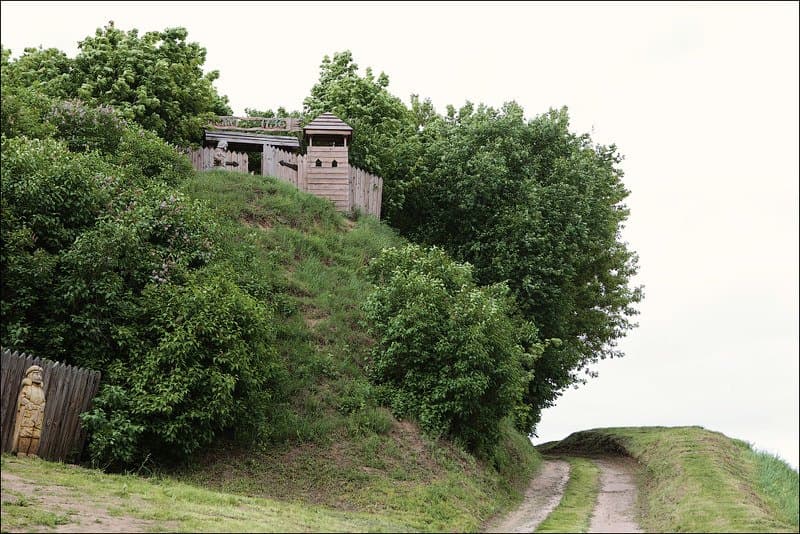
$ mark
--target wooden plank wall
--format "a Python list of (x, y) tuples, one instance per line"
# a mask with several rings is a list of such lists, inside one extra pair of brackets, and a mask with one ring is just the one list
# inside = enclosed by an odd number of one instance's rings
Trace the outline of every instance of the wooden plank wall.
[(380, 218), (381, 208), (383, 182), (382, 178), (362, 170), (355, 167), (350, 167), (351, 172), (350, 175), (351, 209), (359, 209), (364, 213)]
[(271, 146), (266, 146), (263, 153), (262, 164), (262, 174), (266, 176), (273, 176), (281, 180), (292, 184), (299, 189), (303, 191), (307, 191), (307, 186), (305, 180), (305, 165), (306, 157)]
[[(302, 156), (268, 145), (264, 148), (262, 160), (262, 175), (276, 177), (280, 180), (290, 183), (299, 189), (331, 200), (338, 210), (346, 212), (356, 208), (367, 214), (380, 218), (383, 181), (380, 177), (349, 165), (345, 147), (309, 147), (308, 155)], [(330, 165), (335, 158), (340, 165), (334, 168)], [(316, 167), (316, 159), (320, 159), (323, 166)], [(281, 165), (281, 161), (287, 164), (296, 166), (297, 170), (287, 165)]]
[(44, 422), (38, 454), (41, 458), (58, 461), (75, 460), (80, 456), (86, 437), (86, 432), (82, 429), (78, 415), (88, 410), (99, 387), (101, 375), (98, 371), (87, 370), (21, 353), (2, 349), (2, 370), (0, 374), (0, 426), (2, 430), (2, 452), (10, 452), (12, 447), (14, 422), (16, 415), (17, 401), (24, 373), (31, 365), (38, 365), (43, 368), (43, 386), (46, 401)]
[[(214, 169), (214, 160), (213, 160), (215, 148), (207, 147), (191, 151), (189, 155), (194, 169), (200, 171)], [(248, 173), (248, 166), (249, 158), (247, 153), (234, 152), (230, 151), (226, 151), (226, 163), (236, 163), (236, 165), (225, 165), (224, 170), (237, 172)]]

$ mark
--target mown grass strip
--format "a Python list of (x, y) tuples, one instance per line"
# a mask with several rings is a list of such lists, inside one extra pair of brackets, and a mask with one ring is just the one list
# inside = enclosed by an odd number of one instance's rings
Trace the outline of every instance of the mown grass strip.
[(600, 469), (593, 461), (585, 458), (571, 457), (564, 457), (563, 459), (570, 463), (570, 477), (561, 500), (559, 504), (538, 527), (536, 531), (544, 533), (555, 532), (587, 532), (591, 516), (596, 502), (600, 484)]

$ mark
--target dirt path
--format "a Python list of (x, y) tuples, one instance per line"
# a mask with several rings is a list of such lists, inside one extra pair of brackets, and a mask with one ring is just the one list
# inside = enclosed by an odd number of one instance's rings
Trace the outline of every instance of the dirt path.
[(34, 511), (46, 512), (53, 516), (55, 524), (50, 526), (42, 525), (27, 526), (22, 529), (9, 528), (4, 524), (2, 532), (142, 532), (174, 527), (173, 523), (150, 521), (134, 518), (112, 510), (125, 504), (127, 500), (110, 496), (101, 502), (91, 499), (82, 498), (78, 491), (64, 486), (43, 484), (22, 478), (10, 473), (2, 472), (2, 490), (0, 499), (5, 512), (13, 506), (23, 506)]
[(560, 502), (565, 486), (569, 478), (569, 463), (561, 460), (544, 460), (540, 473), (534, 478), (526, 491), (523, 503), (514, 511), (507, 515), (490, 522), (485, 528), (484, 532), (499, 532), (532, 533), (538, 526)]
[(634, 475), (635, 464), (633, 460), (626, 458), (605, 457), (593, 459), (601, 470), (600, 479), (600, 489), (595, 507), (590, 521), (589, 532), (643, 532), (635, 520), (635, 506), (637, 491)]

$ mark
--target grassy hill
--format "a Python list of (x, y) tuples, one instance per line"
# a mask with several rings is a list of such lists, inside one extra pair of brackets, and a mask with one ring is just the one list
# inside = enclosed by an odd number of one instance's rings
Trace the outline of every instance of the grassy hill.
[[(413, 421), (399, 421), (384, 407), (381, 390), (370, 383), (365, 371), (373, 341), (367, 333), (361, 303), (371, 288), (363, 269), (384, 247), (404, 244), (404, 240), (372, 217), (348, 218), (334, 211), (330, 203), (270, 178), (223, 172), (199, 173), (181, 187), (186, 194), (209, 203), (223, 231), (221, 247), (247, 252), (255, 277), (268, 277), (272, 288), (279, 353), (288, 371), (267, 427), (255, 443), (223, 437), (184, 464), (166, 471), (145, 461), (134, 475), (115, 475), (36, 460), (3, 457), (2, 531), (81, 526), (92, 517), (106, 530), (237, 531), (335, 530), (340, 531), (477, 531), (488, 518), (515, 505), (541, 461), (540, 453), (507, 423), (502, 426), (502, 440), (487, 458), (479, 459), (447, 441), (426, 438)], [(579, 457), (624, 453), (640, 464), (641, 526), (652, 531), (797, 531), (798, 473), (771, 456), (753, 451), (747, 444), (698, 427), (591, 429), (538, 448), (541, 452), (570, 458), (576, 474), (582, 466), (586, 480), (596, 480), (596, 469)], [(585, 525), (596, 491), (574, 477), (567, 492), (578, 505), (565, 506), (570, 525)], [(567, 522), (551, 521), (553, 530)]]
[(225, 440), (170, 475), (186, 482), (236, 494), (323, 505), (343, 510), (379, 513), (390, 520), (420, 530), (474, 530), (486, 518), (520, 500), (522, 492), (540, 457), (527, 439), (505, 424), (502, 441), (490, 459), (480, 461), (447, 441), (426, 439), (412, 421), (397, 421), (381, 403), (380, 392), (370, 384), (363, 369), (373, 340), (367, 335), (360, 306), (370, 288), (362, 269), (382, 248), (405, 243), (393, 231), (370, 216), (351, 220), (334, 211), (330, 203), (270, 178), (222, 172), (201, 173), (183, 187), (189, 196), (207, 201), (219, 215), (231, 242), (226, 246), (247, 247), (273, 276), (281, 294), (278, 334), (281, 355), (289, 370), (288, 388), (280, 395), (287, 399), (269, 423), (265, 439), (255, 451)]
[(700, 427), (634, 427), (596, 429), (574, 433), (561, 441), (541, 445), (537, 448), (543, 453), (571, 456), (624, 455), (633, 457), (639, 464), (639, 503), (642, 526), (649, 532), (798, 532), (798, 472), (774, 456), (754, 450), (746, 443)]
[[(502, 425), (502, 439), (489, 458), (478, 459), (448, 441), (428, 439), (413, 421), (396, 421), (365, 374), (365, 366), (373, 340), (367, 335), (361, 303), (371, 288), (362, 270), (385, 247), (403, 244), (404, 240), (371, 216), (352, 220), (335, 211), (328, 201), (311, 196), (275, 179), (217, 171), (198, 174), (182, 186), (185, 194), (206, 201), (215, 213), (224, 240), (219, 247), (246, 251), (255, 276), (268, 277), (276, 307), (277, 349), (288, 371), (275, 397), (284, 400), (277, 405), (256, 445), (227, 436), (182, 465), (166, 471), (146, 461), (137, 472), (154, 478), (150, 482), (127, 478), (105, 478), (97, 472), (70, 471), (47, 463), (4, 460), (4, 468), (25, 479), (56, 480), (69, 475), (69, 484), (79, 488), (81, 477), (102, 482), (102, 487), (126, 486), (145, 496), (153, 491), (146, 483), (170, 488), (176, 509), (158, 504), (156, 513), (141, 507), (129, 510), (135, 517), (155, 517), (172, 522), (169, 530), (283, 530), (292, 529), (473, 531), (487, 518), (521, 500), (521, 494), (541, 458), (528, 440), (509, 425)], [(221, 523), (214, 525), (212, 513), (199, 517), (190, 509), (196, 499), (220, 504)], [(255, 512), (235, 520), (224, 508), (226, 503), (244, 503)], [(3, 525), (24, 525), (26, 506), (9, 507), (14, 519), (7, 519), (5, 507)], [(281, 511), (274, 516), (262, 514), (264, 507)], [(348, 512), (348, 523), (335, 510)], [(295, 505), (277, 505), (276, 499)]]

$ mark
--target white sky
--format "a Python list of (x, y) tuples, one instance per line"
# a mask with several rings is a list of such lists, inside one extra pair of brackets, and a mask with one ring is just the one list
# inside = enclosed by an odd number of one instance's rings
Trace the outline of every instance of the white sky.
[(497, 106), (514, 98), (531, 117), (552, 107), (569, 106), (574, 131), (590, 131), (597, 142), (616, 143), (623, 154), (631, 212), (624, 237), (640, 255), (639, 283), (646, 285), (638, 328), (621, 344), (628, 356), (599, 364), (600, 377), (580, 389), (567, 391), (557, 406), (544, 412), (537, 442), (559, 439), (576, 430), (609, 426), (648, 425), (698, 425), (749, 441), (798, 465), (799, 412), (798, 383), (798, 179), (798, 3), (609, 3), (376, 4), (354, 3), (102, 3), (2, 2), (2, 44), (18, 56), (26, 46), (56, 47), (74, 57), (79, 42), (112, 19), (118, 28), (146, 31), (181, 25), (208, 51), (206, 68), (221, 71), (216, 87), (229, 97), (235, 113), (242, 114), (245, 107), (299, 109), (317, 77), (322, 56), (350, 48), (359, 66), (390, 75), (390, 91), (408, 103), (411, 92), (432, 99), (437, 110), (469, 100)]

